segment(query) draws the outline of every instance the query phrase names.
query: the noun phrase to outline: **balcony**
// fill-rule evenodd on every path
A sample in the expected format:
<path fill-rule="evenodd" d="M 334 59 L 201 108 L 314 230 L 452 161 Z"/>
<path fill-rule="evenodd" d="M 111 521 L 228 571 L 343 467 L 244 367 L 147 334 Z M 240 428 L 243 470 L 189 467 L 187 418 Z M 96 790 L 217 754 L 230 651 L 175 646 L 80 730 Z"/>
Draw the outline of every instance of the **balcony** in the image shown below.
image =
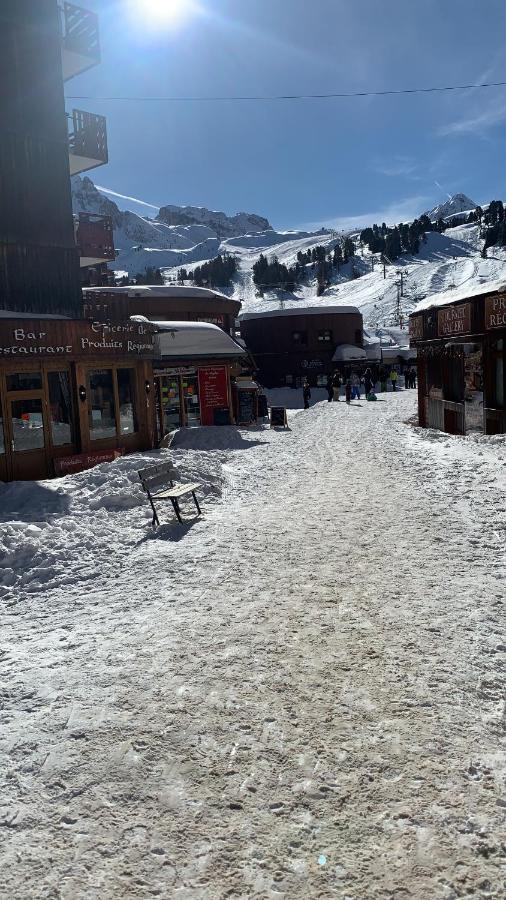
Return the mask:
<path fill-rule="evenodd" d="M 75 175 L 108 163 L 107 131 L 105 117 L 79 110 L 73 110 L 72 115 L 68 115 L 69 129 L 69 144 L 70 174 Z"/>
<path fill-rule="evenodd" d="M 100 49 L 98 19 L 96 14 L 88 10 L 65 1 L 60 7 L 62 34 L 62 66 L 64 82 L 94 66 L 100 62 Z"/>
<path fill-rule="evenodd" d="M 115 259 L 115 252 L 113 234 L 113 223 L 111 217 L 82 212 L 74 216 L 76 243 L 79 251 L 81 268 L 95 266 Z"/>

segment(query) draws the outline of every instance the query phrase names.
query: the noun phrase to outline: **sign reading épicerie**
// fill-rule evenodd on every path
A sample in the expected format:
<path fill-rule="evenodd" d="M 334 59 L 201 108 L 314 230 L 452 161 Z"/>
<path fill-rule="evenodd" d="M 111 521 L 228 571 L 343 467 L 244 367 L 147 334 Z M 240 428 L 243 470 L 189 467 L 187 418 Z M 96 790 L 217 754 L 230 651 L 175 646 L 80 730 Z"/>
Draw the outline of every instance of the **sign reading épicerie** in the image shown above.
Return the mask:
<path fill-rule="evenodd" d="M 438 336 L 448 336 L 464 334 L 471 330 L 471 303 L 465 303 L 461 305 L 444 308 L 438 311 Z"/>
<path fill-rule="evenodd" d="M 494 297 L 487 297 L 485 303 L 485 327 L 487 331 L 495 328 L 506 328 L 506 294 L 501 294 Z"/>
<path fill-rule="evenodd" d="M 98 356 L 155 358 L 154 342 L 155 328 L 148 323 L 125 322 L 105 324 L 83 320 L 42 320 L 0 319 L 0 358 L 22 360 L 45 357 L 71 357 L 82 358 Z"/>

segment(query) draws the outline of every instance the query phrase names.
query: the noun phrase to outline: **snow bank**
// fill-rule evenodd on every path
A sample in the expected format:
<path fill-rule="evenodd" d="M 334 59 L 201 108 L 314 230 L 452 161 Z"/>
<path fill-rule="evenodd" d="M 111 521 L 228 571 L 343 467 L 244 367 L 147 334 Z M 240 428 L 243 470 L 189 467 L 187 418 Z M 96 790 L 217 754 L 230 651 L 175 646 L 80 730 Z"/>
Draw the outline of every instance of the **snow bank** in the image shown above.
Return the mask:
<path fill-rule="evenodd" d="M 174 463 L 182 481 L 197 481 L 203 485 L 200 494 L 204 498 L 206 506 L 221 495 L 224 476 L 222 470 L 224 458 L 208 452 L 189 452 L 183 449 L 132 455 L 56 481 L 20 482 L 0 486 L 0 596 L 16 602 L 27 595 L 62 585 L 72 586 L 98 577 L 97 572 L 107 573 L 121 568 L 122 562 L 149 530 L 151 517 L 150 509 L 138 478 L 138 470 L 148 465 L 170 460 Z M 173 521 L 169 509 L 164 521 Z"/>

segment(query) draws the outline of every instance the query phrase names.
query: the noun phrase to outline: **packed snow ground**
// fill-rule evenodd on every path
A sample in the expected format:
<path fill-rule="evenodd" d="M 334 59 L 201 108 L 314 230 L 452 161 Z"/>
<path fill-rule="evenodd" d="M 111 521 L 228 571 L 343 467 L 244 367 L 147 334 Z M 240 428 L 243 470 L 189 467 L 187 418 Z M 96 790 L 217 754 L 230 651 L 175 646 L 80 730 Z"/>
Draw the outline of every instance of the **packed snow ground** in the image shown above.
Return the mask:
<path fill-rule="evenodd" d="M 135 473 L 147 456 L 130 458 L 58 482 L 0 486 L 3 598 L 1 629 L 0 832 L 1 897 L 7 900 L 117 900 L 123 898 L 338 898 L 353 900 L 505 897 L 506 756 L 504 742 L 506 469 L 505 438 L 454 438 L 407 425 L 414 410 L 414 392 L 405 392 L 372 404 L 317 403 L 310 411 L 291 411 L 289 431 L 206 429 L 181 432 L 173 448 L 147 457 L 173 459 L 183 476 L 203 481 L 203 518 L 176 526 L 168 509 L 165 524 L 152 534 Z"/>

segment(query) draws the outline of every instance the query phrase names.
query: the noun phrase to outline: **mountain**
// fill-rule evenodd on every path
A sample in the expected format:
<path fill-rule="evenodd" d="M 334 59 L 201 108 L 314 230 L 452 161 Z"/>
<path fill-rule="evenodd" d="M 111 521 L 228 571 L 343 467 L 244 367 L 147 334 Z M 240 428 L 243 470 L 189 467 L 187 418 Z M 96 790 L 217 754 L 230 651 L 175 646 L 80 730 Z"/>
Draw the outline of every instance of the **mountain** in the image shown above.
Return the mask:
<path fill-rule="evenodd" d="M 459 213 L 470 211 L 476 209 L 477 204 L 463 193 L 457 193 L 443 203 L 426 212 L 431 221 L 443 220 Z"/>
<path fill-rule="evenodd" d="M 209 210 L 205 208 L 188 206 L 180 207 L 169 205 L 161 208 L 157 217 L 158 221 L 171 226 L 190 225 L 196 224 L 209 226 L 220 239 L 236 237 L 249 233 L 262 232 L 273 229 L 267 219 L 254 214 L 241 212 L 233 216 L 229 216 L 223 212 Z"/>

